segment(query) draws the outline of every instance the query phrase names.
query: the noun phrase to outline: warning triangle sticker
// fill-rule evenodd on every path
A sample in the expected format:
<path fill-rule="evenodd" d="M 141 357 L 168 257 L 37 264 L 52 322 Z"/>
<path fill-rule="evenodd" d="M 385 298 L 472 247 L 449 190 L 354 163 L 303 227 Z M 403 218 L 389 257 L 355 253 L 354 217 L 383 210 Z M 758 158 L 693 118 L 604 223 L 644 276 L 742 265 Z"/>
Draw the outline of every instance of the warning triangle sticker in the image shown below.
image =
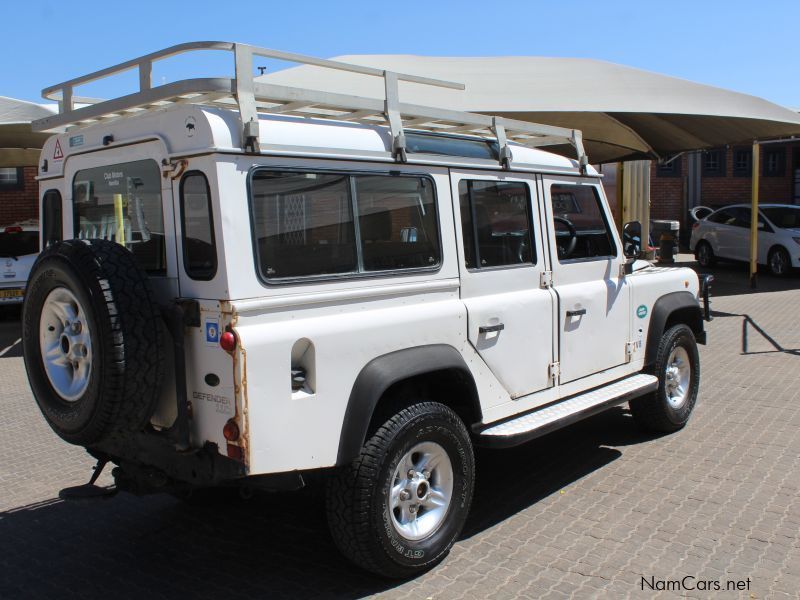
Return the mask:
<path fill-rule="evenodd" d="M 63 159 L 64 155 L 59 140 L 56 140 L 54 152 L 53 157 L 54 160 L 58 160 Z"/>

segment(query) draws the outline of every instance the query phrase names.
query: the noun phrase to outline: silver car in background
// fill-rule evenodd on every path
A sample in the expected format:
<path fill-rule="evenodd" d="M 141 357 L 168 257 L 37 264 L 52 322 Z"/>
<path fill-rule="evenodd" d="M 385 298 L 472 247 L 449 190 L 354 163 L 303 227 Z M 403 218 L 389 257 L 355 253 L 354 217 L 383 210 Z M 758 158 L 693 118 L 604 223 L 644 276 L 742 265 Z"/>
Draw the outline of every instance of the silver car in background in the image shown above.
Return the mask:
<path fill-rule="evenodd" d="M 736 204 L 721 208 L 694 223 L 691 234 L 690 247 L 701 267 L 711 267 L 717 258 L 745 261 L 749 261 L 750 249 L 751 206 L 747 204 Z M 795 267 L 800 267 L 800 206 L 781 204 L 763 204 L 759 207 L 757 264 L 766 266 L 774 276 L 785 276 Z"/>

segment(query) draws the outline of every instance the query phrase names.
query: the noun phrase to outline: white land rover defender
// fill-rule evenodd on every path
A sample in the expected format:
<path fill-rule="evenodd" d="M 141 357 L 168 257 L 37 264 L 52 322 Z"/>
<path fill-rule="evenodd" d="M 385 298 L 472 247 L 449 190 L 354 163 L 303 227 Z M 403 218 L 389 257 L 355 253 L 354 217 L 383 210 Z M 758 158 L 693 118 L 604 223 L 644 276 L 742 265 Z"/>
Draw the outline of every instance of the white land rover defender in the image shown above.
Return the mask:
<path fill-rule="evenodd" d="M 588 164 L 579 131 L 401 102 L 398 81 L 460 89 L 457 84 L 229 43 L 203 42 L 179 45 L 45 89 L 43 96 L 60 100 L 60 113 L 34 123 L 38 130 L 58 131 L 44 146 L 39 168 L 43 251 L 32 270 L 23 307 L 24 359 L 34 397 L 53 430 L 67 442 L 83 446 L 99 461 L 91 481 L 111 461 L 117 488 L 137 493 L 172 492 L 241 484 L 270 489 L 297 489 L 314 476 L 325 477 L 330 527 L 338 547 L 359 566 L 387 576 L 407 577 L 439 563 L 457 540 L 470 507 L 475 477 L 474 445 L 501 447 L 519 444 L 625 401 L 638 424 L 651 429 L 671 432 L 685 425 L 695 404 L 699 382 L 698 342 L 704 343 L 703 285 L 689 268 L 658 268 L 639 260 L 639 224 L 627 224 L 622 240 L 615 229 L 598 175 Z M 387 94 L 380 100 L 270 84 L 252 76 L 254 55 L 381 77 Z M 229 52 L 235 59 L 236 77 L 188 79 L 151 87 L 152 62 L 180 53 L 211 49 Z M 77 108 L 74 87 L 130 69 L 139 69 L 139 92 Z M 574 151 L 576 160 L 538 150 L 539 145 Z"/>

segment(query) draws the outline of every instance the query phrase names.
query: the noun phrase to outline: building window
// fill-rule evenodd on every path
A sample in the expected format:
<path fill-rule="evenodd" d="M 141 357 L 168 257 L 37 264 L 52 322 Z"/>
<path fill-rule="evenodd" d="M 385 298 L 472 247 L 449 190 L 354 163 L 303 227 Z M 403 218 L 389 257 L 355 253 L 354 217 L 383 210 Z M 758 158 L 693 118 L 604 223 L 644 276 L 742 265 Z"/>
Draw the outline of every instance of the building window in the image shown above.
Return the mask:
<path fill-rule="evenodd" d="M 24 185 L 23 169 L 19 167 L 2 167 L 0 170 L 0 190 L 15 190 L 22 189 Z"/>
<path fill-rule="evenodd" d="M 726 150 L 723 148 L 705 151 L 703 155 L 703 176 L 712 177 L 724 177 L 726 173 Z"/>
<path fill-rule="evenodd" d="M 733 151 L 733 175 L 739 177 L 750 177 L 752 174 L 752 148 L 735 148 Z"/>
<path fill-rule="evenodd" d="M 768 177 L 780 177 L 785 175 L 785 171 L 786 155 L 785 148 L 765 148 L 763 155 L 764 164 L 763 165 L 763 176 Z"/>
<path fill-rule="evenodd" d="M 679 177 L 681 174 L 681 168 L 682 158 L 678 155 L 666 155 L 663 160 L 656 163 L 656 175 L 659 177 Z"/>

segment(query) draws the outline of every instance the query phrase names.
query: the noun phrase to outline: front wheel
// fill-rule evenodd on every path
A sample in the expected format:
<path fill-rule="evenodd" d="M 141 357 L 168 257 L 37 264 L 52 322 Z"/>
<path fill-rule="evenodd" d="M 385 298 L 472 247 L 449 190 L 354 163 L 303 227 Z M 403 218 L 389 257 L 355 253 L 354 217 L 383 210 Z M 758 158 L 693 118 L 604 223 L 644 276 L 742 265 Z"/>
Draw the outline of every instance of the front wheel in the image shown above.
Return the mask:
<path fill-rule="evenodd" d="M 441 403 L 421 402 L 402 410 L 387 421 L 369 438 L 358 457 L 329 481 L 326 498 L 329 525 L 335 542 L 344 555 L 360 567 L 383 576 L 397 578 L 411 577 L 432 567 L 443 560 L 459 536 L 470 508 L 473 493 L 475 468 L 473 452 L 468 432 L 458 415 Z"/>
<path fill-rule="evenodd" d="M 648 430 L 662 432 L 673 432 L 683 427 L 688 421 L 696 402 L 699 386 L 700 375 L 699 354 L 695 338 L 691 328 L 684 324 L 679 324 L 670 328 L 662 335 L 657 352 L 654 374 L 659 378 L 659 387 L 654 393 L 629 401 L 631 413 L 638 424 Z"/>

